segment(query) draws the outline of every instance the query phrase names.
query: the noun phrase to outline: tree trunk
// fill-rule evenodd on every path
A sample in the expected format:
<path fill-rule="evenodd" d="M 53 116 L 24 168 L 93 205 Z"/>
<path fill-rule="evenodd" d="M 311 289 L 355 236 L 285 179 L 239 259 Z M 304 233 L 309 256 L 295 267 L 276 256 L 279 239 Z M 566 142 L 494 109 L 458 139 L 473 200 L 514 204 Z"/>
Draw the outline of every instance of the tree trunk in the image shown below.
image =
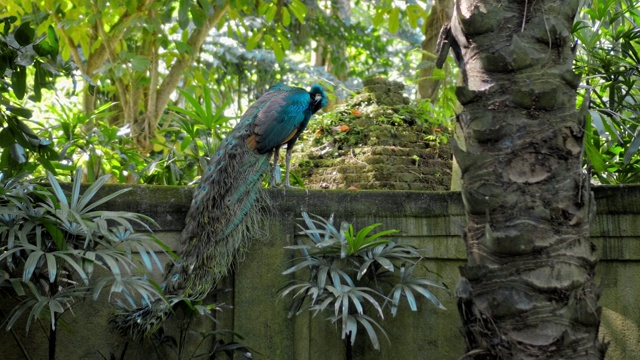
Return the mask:
<path fill-rule="evenodd" d="M 467 226 L 464 232 L 468 261 L 461 271 L 462 277 L 456 289 L 467 347 L 466 359 L 603 359 L 606 346 L 597 341 L 601 310 L 598 306 L 599 290 L 593 280 L 597 260 L 594 246 L 589 239 L 589 221 L 596 211 L 588 177 L 582 170 L 582 142 L 584 134 L 584 114 L 575 108 L 576 89 L 580 79 L 572 70 L 573 61 L 571 28 L 580 1 L 537 0 L 527 1 L 457 0 L 452 18 L 450 44 L 457 51 L 464 83 L 456 91 L 464 110 L 457 116 L 458 138 L 454 143 L 454 152 L 462 173 L 462 194 L 466 210 Z"/>
<path fill-rule="evenodd" d="M 153 147 L 152 141 L 158 122 L 170 100 L 170 96 L 174 92 L 183 76 L 183 72 L 192 64 L 197 57 L 210 30 L 217 25 L 229 8 L 231 2 L 225 1 L 219 4 L 213 13 L 208 15 L 207 20 L 202 27 L 192 29 L 186 42 L 192 51 L 178 54 L 172 64 L 168 65 L 168 73 L 161 79 L 159 71 L 159 46 L 156 35 L 152 34 L 143 42 L 151 42 L 138 54 L 150 60 L 149 71 L 141 72 L 128 68 L 127 76 L 122 78 L 112 77 L 117 90 L 117 98 L 121 108 L 122 123 L 131 126 L 132 137 L 143 152 L 149 152 Z M 122 40 L 130 32 L 135 30 L 131 28 L 139 25 L 133 21 L 143 16 L 153 20 L 156 15 L 157 9 L 153 7 L 153 0 L 138 1 L 135 11 L 125 10 L 120 18 L 112 26 L 105 26 L 97 3 L 91 4 L 94 8 L 96 37 L 90 40 L 92 49 L 99 38 L 100 44 L 90 54 L 84 54 L 86 62 L 78 51 L 79 47 L 65 30 L 63 20 L 56 12 L 51 10 L 53 17 L 70 49 L 70 53 L 79 69 L 86 78 L 95 80 L 98 70 L 108 61 L 114 64 L 122 64 L 118 53 Z M 83 95 L 83 107 L 88 117 L 96 109 L 96 99 L 86 86 Z M 136 52 L 135 48 L 121 51 Z M 147 84 L 143 87 L 139 84 Z"/>
<path fill-rule="evenodd" d="M 426 22 L 423 32 L 425 37 L 421 44 L 422 50 L 422 62 L 434 63 L 423 67 L 419 70 L 418 91 L 418 97 L 422 99 L 429 99 L 433 102 L 437 99 L 438 91 L 442 82 L 442 80 L 432 78 L 435 67 L 435 58 L 434 53 L 436 52 L 438 37 L 438 31 L 451 17 L 453 5 L 453 0 L 434 0 L 432 8 Z"/>

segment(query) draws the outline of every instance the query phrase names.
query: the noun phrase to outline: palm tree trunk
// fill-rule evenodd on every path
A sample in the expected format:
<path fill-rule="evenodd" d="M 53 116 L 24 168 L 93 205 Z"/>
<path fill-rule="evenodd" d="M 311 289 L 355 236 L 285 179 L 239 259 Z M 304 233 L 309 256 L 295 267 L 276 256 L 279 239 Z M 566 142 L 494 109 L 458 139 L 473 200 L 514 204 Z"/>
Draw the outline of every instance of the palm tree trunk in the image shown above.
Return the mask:
<path fill-rule="evenodd" d="M 454 152 L 462 173 L 462 194 L 466 210 L 467 224 L 464 234 L 468 259 L 456 290 L 467 346 L 466 359 L 603 359 L 606 347 L 597 341 L 601 309 L 597 305 L 599 290 L 594 282 L 596 254 L 589 237 L 589 222 L 595 210 L 593 196 L 589 188 L 589 177 L 582 170 L 582 149 L 584 114 L 576 110 L 576 94 L 579 78 L 572 70 L 573 59 L 571 29 L 580 1 L 535 0 L 457 0 L 448 37 L 452 49 L 457 52 L 464 83 L 457 90 L 457 97 L 465 109 L 457 117 L 458 137 L 454 143 Z"/>

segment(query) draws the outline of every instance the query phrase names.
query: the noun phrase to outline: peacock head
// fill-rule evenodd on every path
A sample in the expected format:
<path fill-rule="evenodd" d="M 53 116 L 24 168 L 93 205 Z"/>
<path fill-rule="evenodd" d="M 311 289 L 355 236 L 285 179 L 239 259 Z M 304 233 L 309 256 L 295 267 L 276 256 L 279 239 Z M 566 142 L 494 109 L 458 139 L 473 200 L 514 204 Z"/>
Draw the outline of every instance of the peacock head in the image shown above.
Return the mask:
<path fill-rule="evenodd" d="M 320 85 L 315 84 L 311 87 L 310 92 L 312 113 L 316 113 L 320 109 L 328 104 L 328 99 L 325 93 Z"/>

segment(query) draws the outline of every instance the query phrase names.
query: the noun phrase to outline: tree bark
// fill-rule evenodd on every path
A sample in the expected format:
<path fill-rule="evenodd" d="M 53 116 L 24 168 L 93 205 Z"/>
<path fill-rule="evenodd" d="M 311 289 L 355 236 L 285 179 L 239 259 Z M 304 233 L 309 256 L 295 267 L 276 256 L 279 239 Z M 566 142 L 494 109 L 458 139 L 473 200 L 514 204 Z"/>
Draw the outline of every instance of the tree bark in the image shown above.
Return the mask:
<path fill-rule="evenodd" d="M 206 38 L 211 29 L 217 25 L 229 8 L 229 2 L 225 2 L 222 6 L 216 9 L 214 13 L 208 17 L 207 21 L 204 26 L 194 29 L 188 38 L 187 43 L 194 52 L 191 54 L 181 54 L 171 66 L 169 72 L 158 88 L 148 92 L 149 96 L 155 96 L 155 99 L 146 99 L 145 104 L 155 104 L 154 109 L 147 109 L 146 113 L 134 119 L 132 123 L 132 135 L 141 149 L 146 152 L 151 151 L 153 145 L 150 140 L 152 139 L 159 120 L 169 102 L 171 94 L 174 92 L 183 76 L 183 71 L 194 62 L 197 57 Z M 154 80 L 157 85 L 157 78 Z M 155 69 L 152 67 L 151 72 Z"/>
<path fill-rule="evenodd" d="M 453 6 L 453 0 L 435 0 L 424 27 L 423 33 L 425 37 L 421 44 L 422 50 L 422 62 L 434 63 L 423 67 L 419 70 L 418 91 L 418 97 L 421 99 L 429 99 L 434 102 L 437 98 L 438 93 L 442 80 L 432 78 L 435 67 L 435 58 L 434 54 L 437 48 L 438 34 L 438 30 L 451 18 Z"/>
<path fill-rule="evenodd" d="M 461 271 L 462 277 L 456 289 L 467 347 L 465 359 L 603 359 L 606 347 L 597 340 L 601 309 L 597 305 L 600 290 L 593 282 L 597 257 L 589 236 L 589 222 L 596 210 L 587 174 L 582 171 L 582 146 L 585 116 L 575 108 L 576 89 L 581 78 L 572 71 L 571 28 L 580 0 L 541 0 L 527 1 L 457 0 L 451 22 L 451 47 L 462 52 L 458 58 L 464 84 L 457 88 L 457 96 L 464 109 L 457 117 L 458 137 L 454 142 L 454 153 L 462 172 L 462 194 L 466 211 L 467 225 L 464 232 L 468 261 Z"/>

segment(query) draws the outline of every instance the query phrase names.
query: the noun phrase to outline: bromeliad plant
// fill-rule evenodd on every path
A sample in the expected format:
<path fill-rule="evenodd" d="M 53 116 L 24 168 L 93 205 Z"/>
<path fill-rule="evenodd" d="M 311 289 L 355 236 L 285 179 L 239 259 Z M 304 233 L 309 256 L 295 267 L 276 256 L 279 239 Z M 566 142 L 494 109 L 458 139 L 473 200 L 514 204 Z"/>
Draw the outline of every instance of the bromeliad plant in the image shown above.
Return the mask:
<path fill-rule="evenodd" d="M 26 315 L 25 327 L 28 332 L 34 322 L 42 322 L 42 328 L 49 329 L 49 359 L 55 359 L 56 331 L 62 315 L 68 312 L 79 301 L 89 298 L 96 300 L 106 288 L 109 294 L 120 293 L 129 298 L 136 294 L 147 300 L 159 297 L 157 290 L 144 276 L 139 276 L 139 269 L 151 271 L 154 265 L 161 269 L 161 263 L 155 253 L 155 249 L 169 249 L 153 236 L 136 233 L 132 224 L 140 224 L 146 231 L 152 232 L 148 224 L 155 225 L 153 220 L 143 215 L 129 212 L 96 210 L 97 207 L 129 190 L 124 189 L 95 200 L 96 193 L 108 179 L 108 175 L 101 177 L 81 194 L 82 169 L 78 168 L 68 197 L 55 177 L 48 172 L 49 185 L 45 186 L 14 178 L 4 183 L 0 198 L 0 299 L 8 301 L 12 298 L 15 304 L 10 312 L 0 322 L 7 331 L 12 331 L 19 319 Z"/>
<path fill-rule="evenodd" d="M 281 295 L 285 297 L 291 295 L 294 299 L 288 316 L 300 313 L 304 310 L 312 310 L 314 315 L 327 311 L 331 312 L 329 320 L 340 325 L 342 338 L 345 342 L 348 357 L 355 341 L 359 325 L 365 329 L 370 340 L 375 349 L 379 350 L 380 346 L 377 332 L 387 335 L 378 320 L 368 314 L 373 311 L 381 321 L 388 310 L 394 317 L 397 313 L 403 297 L 412 311 L 418 311 L 418 297 L 422 296 L 441 309 L 446 309 L 427 287 L 446 289 L 444 284 L 416 275 L 416 270 L 422 258 L 418 249 L 412 246 L 399 244 L 385 237 L 398 232 L 397 230 L 386 230 L 371 234 L 380 224 L 373 224 L 356 232 L 351 224 L 343 221 L 338 230 L 333 224 L 333 215 L 328 219 L 302 212 L 302 217 L 307 228 L 299 225 L 302 230 L 300 234 L 307 236 L 307 241 L 299 241 L 298 245 L 285 247 L 298 250 L 302 255 L 298 262 L 282 274 L 288 275 L 309 269 L 309 280 L 291 280 L 281 290 Z"/>

